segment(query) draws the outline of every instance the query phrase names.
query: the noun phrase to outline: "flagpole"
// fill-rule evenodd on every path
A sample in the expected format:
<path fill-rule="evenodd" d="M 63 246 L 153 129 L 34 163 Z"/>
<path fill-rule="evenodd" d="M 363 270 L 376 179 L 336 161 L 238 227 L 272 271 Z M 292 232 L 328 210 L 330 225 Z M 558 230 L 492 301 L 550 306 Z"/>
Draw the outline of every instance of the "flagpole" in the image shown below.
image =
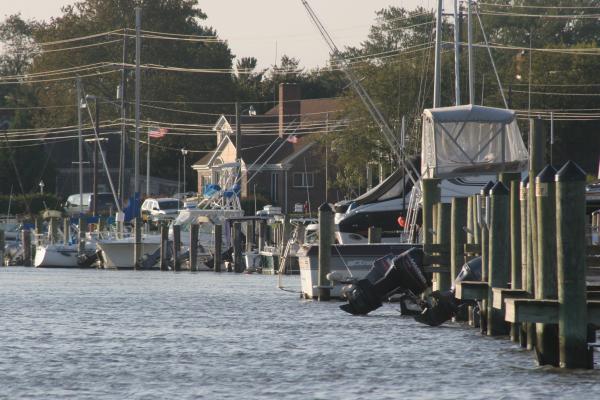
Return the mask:
<path fill-rule="evenodd" d="M 151 138 L 150 133 L 150 129 L 148 129 L 147 144 L 147 155 L 146 176 L 146 196 L 150 196 L 150 140 Z"/>

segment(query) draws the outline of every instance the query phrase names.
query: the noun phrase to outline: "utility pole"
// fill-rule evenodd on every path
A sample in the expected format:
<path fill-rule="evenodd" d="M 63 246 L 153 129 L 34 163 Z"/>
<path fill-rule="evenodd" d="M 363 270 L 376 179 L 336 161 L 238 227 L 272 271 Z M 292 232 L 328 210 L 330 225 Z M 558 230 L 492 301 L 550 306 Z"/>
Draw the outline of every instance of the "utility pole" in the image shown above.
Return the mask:
<path fill-rule="evenodd" d="M 467 0 L 468 8 L 467 7 L 468 16 L 467 20 L 468 40 L 468 67 L 469 89 L 469 104 L 475 104 L 474 81 L 474 76 L 475 70 L 473 56 L 473 49 L 472 45 L 473 41 L 472 12 L 472 0 Z"/>
<path fill-rule="evenodd" d="M 435 51 L 435 58 L 434 63 L 435 67 L 434 86 L 434 90 L 433 107 L 436 108 L 440 107 L 441 103 L 441 54 L 442 18 L 443 0 L 438 0 L 438 5 L 436 17 L 436 28 Z"/>
<path fill-rule="evenodd" d="M 325 144 L 325 202 L 328 203 L 328 179 L 329 175 L 328 170 L 328 151 L 329 143 L 328 145 L 329 135 L 329 113 L 327 113 L 326 116 L 326 123 Z"/>
<path fill-rule="evenodd" d="M 79 205 L 80 215 L 84 214 L 83 213 L 83 164 L 82 155 L 83 151 L 82 128 L 82 115 L 81 111 L 82 99 L 81 80 L 78 76 L 76 83 L 77 95 L 77 105 L 78 127 L 78 145 L 79 161 L 78 165 L 79 183 Z"/>
<path fill-rule="evenodd" d="M 459 10 L 459 5 L 458 0 L 454 0 L 454 35 L 455 67 L 455 105 L 458 106 L 461 104 L 460 71 L 460 20 L 458 16 Z"/>
<path fill-rule="evenodd" d="M 139 201 L 140 189 L 139 157 L 140 157 L 140 120 L 141 74 L 140 70 L 141 50 L 141 34 L 140 36 L 142 12 L 141 7 L 136 7 L 136 66 L 135 95 L 135 140 L 136 138 L 134 156 L 134 196 L 138 202 Z M 136 205 L 135 217 L 137 217 L 139 213 L 137 209 L 137 203 Z"/>

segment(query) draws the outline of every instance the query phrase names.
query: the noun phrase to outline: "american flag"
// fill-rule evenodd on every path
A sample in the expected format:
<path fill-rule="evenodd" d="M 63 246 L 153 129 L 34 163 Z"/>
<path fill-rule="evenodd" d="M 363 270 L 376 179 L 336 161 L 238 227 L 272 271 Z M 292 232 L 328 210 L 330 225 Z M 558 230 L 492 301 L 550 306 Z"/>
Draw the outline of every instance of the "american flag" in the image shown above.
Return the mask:
<path fill-rule="evenodd" d="M 149 128 L 148 132 L 148 136 L 151 138 L 157 138 L 155 139 L 162 138 L 168 133 L 168 129 L 166 128 Z"/>

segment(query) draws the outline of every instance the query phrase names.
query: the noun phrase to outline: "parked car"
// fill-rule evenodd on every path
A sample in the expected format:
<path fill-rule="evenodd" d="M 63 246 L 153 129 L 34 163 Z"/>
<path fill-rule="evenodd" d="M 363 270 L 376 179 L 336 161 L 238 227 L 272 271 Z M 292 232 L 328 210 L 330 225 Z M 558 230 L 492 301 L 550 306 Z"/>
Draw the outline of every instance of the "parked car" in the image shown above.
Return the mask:
<path fill-rule="evenodd" d="M 141 207 L 141 215 L 143 220 L 151 224 L 156 225 L 161 221 L 175 219 L 179 212 L 179 210 L 183 208 L 183 203 L 179 200 L 175 198 L 148 198 L 143 203 Z"/>
<path fill-rule="evenodd" d="M 91 215 L 93 212 L 93 201 L 94 197 L 92 193 L 82 193 L 83 203 L 81 208 L 80 206 L 80 194 L 73 194 L 68 196 L 63 208 L 67 216 L 78 216 L 82 210 L 84 215 Z M 113 214 L 117 209 L 112 193 L 108 192 L 109 193 L 96 193 L 96 214 L 98 215 L 107 216 Z"/>

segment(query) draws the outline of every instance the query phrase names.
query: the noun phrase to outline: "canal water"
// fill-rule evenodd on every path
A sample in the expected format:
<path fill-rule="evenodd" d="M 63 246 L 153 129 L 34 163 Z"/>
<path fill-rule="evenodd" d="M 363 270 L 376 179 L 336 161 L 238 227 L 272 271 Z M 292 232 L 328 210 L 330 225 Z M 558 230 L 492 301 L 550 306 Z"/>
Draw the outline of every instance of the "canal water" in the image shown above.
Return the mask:
<path fill-rule="evenodd" d="M 339 303 L 322 303 L 300 300 L 298 295 L 276 289 L 275 278 L 270 276 L 203 273 L 172 273 L 92 270 L 47 270 L 17 267 L 0 269 L 0 399 L 326 399 L 497 399 L 600 398 L 600 370 L 576 372 L 537 367 L 532 354 L 505 340 L 481 337 L 475 330 L 456 323 L 434 328 L 418 325 L 410 318 L 400 317 L 395 305 L 387 305 L 366 317 L 353 317 L 338 309 Z M 300 279 L 292 277 L 284 279 L 287 286 L 297 289 Z"/>

